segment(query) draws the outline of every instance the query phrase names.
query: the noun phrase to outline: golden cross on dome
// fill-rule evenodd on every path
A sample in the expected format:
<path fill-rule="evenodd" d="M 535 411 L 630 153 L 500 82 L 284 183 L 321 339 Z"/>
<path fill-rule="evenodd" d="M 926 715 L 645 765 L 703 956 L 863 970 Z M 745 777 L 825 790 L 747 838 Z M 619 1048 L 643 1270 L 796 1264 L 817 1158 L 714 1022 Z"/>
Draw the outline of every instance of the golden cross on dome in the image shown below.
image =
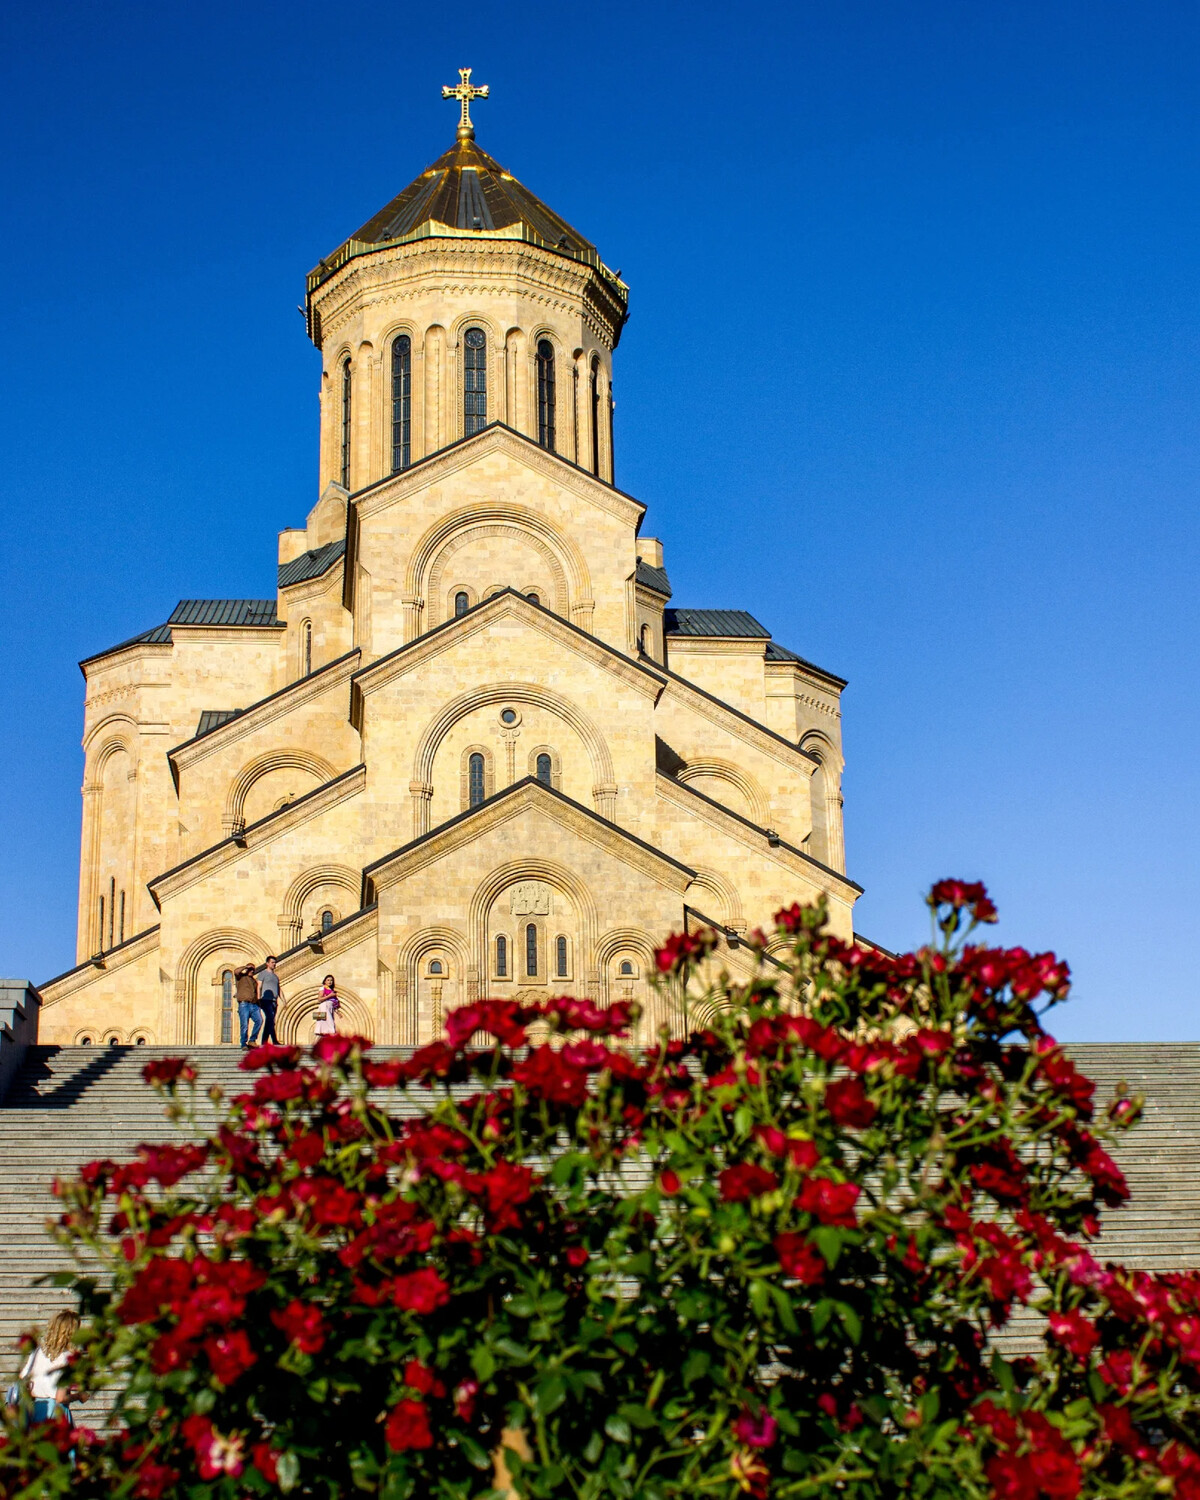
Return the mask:
<path fill-rule="evenodd" d="M 478 99 L 486 99 L 489 94 L 489 86 L 475 86 L 470 83 L 472 68 L 459 68 L 460 82 L 459 86 L 443 86 L 442 95 L 443 99 L 454 98 L 461 102 L 461 115 L 457 134 L 460 139 L 474 139 L 474 130 L 469 111 L 471 101 Z"/>

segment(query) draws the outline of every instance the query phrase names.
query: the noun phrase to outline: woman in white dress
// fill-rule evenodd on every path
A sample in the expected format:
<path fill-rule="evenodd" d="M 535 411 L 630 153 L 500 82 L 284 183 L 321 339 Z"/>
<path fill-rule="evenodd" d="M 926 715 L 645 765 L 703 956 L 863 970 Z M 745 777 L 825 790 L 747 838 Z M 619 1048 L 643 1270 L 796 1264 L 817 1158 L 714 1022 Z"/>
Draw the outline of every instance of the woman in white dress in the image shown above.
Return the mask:
<path fill-rule="evenodd" d="M 337 994 L 335 978 L 331 973 L 324 978 L 320 1000 L 317 1008 L 314 1032 L 317 1037 L 337 1034 L 336 1016 L 340 1008 L 340 1000 Z"/>
<path fill-rule="evenodd" d="M 74 1425 L 70 1407 L 59 1395 L 59 1387 L 70 1358 L 71 1346 L 81 1321 L 74 1310 L 62 1310 L 52 1317 L 38 1345 L 30 1355 L 20 1373 L 20 1380 L 28 1382 L 33 1404 L 32 1421 L 36 1423 L 49 1421 L 56 1416 L 65 1417 L 69 1425 Z"/>

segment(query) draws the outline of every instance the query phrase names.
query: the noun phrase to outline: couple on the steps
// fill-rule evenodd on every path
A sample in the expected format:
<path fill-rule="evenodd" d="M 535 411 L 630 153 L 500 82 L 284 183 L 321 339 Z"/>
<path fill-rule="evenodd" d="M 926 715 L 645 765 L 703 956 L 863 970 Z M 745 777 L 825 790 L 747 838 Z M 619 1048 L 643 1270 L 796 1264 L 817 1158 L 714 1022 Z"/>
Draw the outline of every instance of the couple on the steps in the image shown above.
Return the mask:
<path fill-rule="evenodd" d="M 275 1027 L 276 1014 L 282 999 L 276 956 L 272 955 L 266 959 L 261 975 L 252 962 L 235 971 L 240 1030 L 240 1042 L 243 1049 L 270 1042 L 278 1043 Z M 314 1032 L 316 1036 L 337 1034 L 337 1014 L 341 1005 L 334 976 L 329 974 L 324 977 L 321 995 L 315 1015 Z"/>

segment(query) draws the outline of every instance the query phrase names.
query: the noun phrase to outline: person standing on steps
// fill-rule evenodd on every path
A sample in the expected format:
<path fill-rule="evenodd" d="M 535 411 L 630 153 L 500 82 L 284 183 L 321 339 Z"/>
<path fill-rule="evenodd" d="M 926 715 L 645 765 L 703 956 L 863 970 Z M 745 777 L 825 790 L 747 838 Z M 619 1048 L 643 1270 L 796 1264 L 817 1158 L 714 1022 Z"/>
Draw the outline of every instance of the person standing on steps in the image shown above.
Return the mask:
<path fill-rule="evenodd" d="M 264 1024 L 260 1039 L 261 1044 L 278 1043 L 275 1027 L 277 1011 L 282 999 L 280 982 L 277 972 L 277 956 L 269 955 L 265 962 L 265 967 L 259 978 L 260 1004 L 264 1019 Z"/>
<path fill-rule="evenodd" d="M 21 1371 L 19 1379 L 28 1382 L 33 1403 L 31 1417 L 33 1423 L 47 1422 L 58 1416 L 64 1417 L 69 1425 L 75 1425 L 69 1404 L 59 1396 L 59 1388 L 70 1358 L 71 1347 L 80 1324 L 79 1314 L 72 1310 L 62 1310 L 52 1317 L 38 1345 L 30 1355 Z"/>
<path fill-rule="evenodd" d="M 263 1013 L 259 1003 L 259 986 L 256 976 L 256 967 L 252 962 L 235 970 L 236 990 L 240 1028 L 240 1040 L 242 1049 L 256 1045 L 263 1022 Z"/>
<path fill-rule="evenodd" d="M 337 994 L 335 978 L 332 974 L 327 974 L 324 980 L 320 999 L 315 1018 L 314 1032 L 317 1037 L 337 1034 L 336 1018 L 341 1002 Z"/>

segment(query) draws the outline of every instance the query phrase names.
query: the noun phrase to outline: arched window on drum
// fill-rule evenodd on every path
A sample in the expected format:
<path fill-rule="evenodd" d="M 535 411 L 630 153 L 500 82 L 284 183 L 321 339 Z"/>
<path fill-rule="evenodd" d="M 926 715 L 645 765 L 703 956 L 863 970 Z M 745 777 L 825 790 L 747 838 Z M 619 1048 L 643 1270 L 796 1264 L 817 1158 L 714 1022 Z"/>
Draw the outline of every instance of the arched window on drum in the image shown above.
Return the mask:
<path fill-rule="evenodd" d="M 411 340 L 408 334 L 400 334 L 392 342 L 392 473 L 407 469 L 411 463 Z"/>
<path fill-rule="evenodd" d="M 535 774 L 538 781 L 547 786 L 553 786 L 553 770 L 551 756 L 547 753 L 543 752 L 537 755 Z"/>
<path fill-rule="evenodd" d="M 468 807 L 476 807 L 485 800 L 485 764 L 483 755 L 479 752 L 475 752 L 470 755 L 468 766 Z"/>
<path fill-rule="evenodd" d="M 525 930 L 525 966 L 526 976 L 532 979 L 538 977 L 539 970 L 538 939 L 537 923 L 529 922 Z"/>
<path fill-rule="evenodd" d="M 487 341 L 485 332 L 477 326 L 466 330 L 463 338 L 464 352 L 464 435 L 469 436 L 482 430 L 487 424 Z"/>
<path fill-rule="evenodd" d="M 508 938 L 504 935 L 498 935 L 495 940 L 495 978 L 508 978 Z"/>
<path fill-rule="evenodd" d="M 538 443 L 550 451 L 556 450 L 555 377 L 554 347 L 547 339 L 538 341 L 537 353 Z"/>

